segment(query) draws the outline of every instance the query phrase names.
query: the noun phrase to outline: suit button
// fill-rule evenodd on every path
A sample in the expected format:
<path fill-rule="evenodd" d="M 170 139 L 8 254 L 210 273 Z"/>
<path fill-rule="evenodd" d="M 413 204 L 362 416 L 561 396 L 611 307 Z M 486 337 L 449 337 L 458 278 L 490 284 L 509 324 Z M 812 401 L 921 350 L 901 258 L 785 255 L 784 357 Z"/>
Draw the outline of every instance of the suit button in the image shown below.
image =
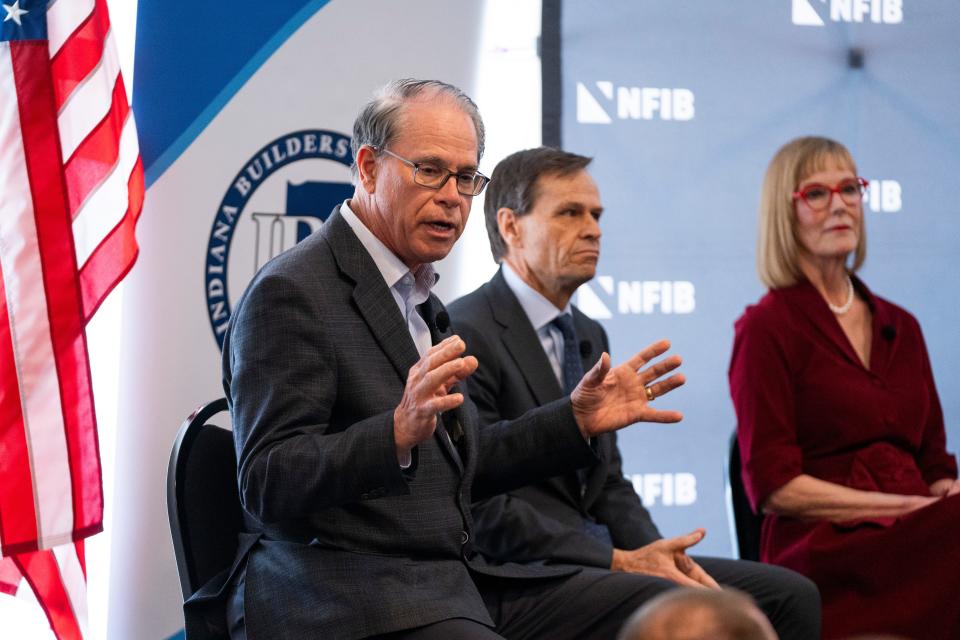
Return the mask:
<path fill-rule="evenodd" d="M 468 542 L 469 538 L 469 534 L 465 531 L 461 531 L 460 536 L 460 540 L 462 545 L 464 545 Z"/>

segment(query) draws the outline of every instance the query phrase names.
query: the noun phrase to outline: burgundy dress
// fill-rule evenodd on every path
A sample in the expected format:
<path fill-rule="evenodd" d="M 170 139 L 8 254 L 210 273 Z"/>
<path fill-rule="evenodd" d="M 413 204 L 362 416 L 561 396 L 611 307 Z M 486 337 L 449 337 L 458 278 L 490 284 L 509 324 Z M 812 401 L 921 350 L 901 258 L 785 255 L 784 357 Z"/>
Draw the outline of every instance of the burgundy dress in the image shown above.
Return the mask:
<path fill-rule="evenodd" d="M 871 294 L 860 281 L 854 280 L 859 294 L 872 308 L 873 322 L 870 367 L 865 368 L 824 300 L 809 282 L 769 292 L 737 321 L 729 379 L 737 417 L 745 487 L 755 509 L 775 490 L 802 473 L 861 490 L 928 496 L 930 482 L 957 476 L 956 459 L 946 451 L 943 417 L 921 331 L 914 317 L 898 306 Z M 877 518 L 839 524 L 769 515 L 763 521 L 760 559 L 796 570 L 816 581 L 824 602 L 824 638 L 840 638 L 854 633 L 887 632 L 925 640 L 960 639 L 960 494 L 899 518 Z"/>

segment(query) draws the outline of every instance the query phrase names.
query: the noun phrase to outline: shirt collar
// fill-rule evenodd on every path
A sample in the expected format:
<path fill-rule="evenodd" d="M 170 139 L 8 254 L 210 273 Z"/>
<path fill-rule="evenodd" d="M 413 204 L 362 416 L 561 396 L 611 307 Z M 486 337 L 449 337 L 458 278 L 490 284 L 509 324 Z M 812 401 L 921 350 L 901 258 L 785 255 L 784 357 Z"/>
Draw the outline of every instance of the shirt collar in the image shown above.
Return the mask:
<path fill-rule="evenodd" d="M 410 270 L 380 239 L 376 237 L 351 209 L 348 199 L 340 206 L 340 213 L 371 257 L 382 275 L 388 287 L 393 288 Z M 415 290 L 424 292 L 419 302 L 425 301 L 429 294 L 430 290 L 439 278 L 434 269 L 432 264 L 428 263 L 420 266 L 414 274 L 416 278 Z"/>
<path fill-rule="evenodd" d="M 569 302 L 563 310 L 559 310 L 551 302 L 521 279 L 507 262 L 502 262 L 501 266 L 504 279 L 507 285 L 517 298 L 521 306 L 534 328 L 539 331 L 559 315 L 563 313 L 571 313 L 571 306 Z"/>

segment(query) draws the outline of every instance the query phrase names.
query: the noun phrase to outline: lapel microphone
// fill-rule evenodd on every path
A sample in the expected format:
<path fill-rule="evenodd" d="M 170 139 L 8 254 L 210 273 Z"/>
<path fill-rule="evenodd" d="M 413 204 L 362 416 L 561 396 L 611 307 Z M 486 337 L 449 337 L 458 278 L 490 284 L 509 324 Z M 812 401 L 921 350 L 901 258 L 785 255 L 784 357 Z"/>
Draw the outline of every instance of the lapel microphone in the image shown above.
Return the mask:
<path fill-rule="evenodd" d="M 884 340 L 888 342 L 892 342 L 897 334 L 896 328 L 893 324 L 889 324 L 881 327 L 881 335 Z"/>
<path fill-rule="evenodd" d="M 434 316 L 434 325 L 439 333 L 446 333 L 450 326 L 450 319 L 448 314 L 445 310 L 441 310 Z"/>
<path fill-rule="evenodd" d="M 581 358 L 586 358 L 590 356 L 592 352 L 592 346 L 588 340 L 582 340 L 579 344 L 579 351 Z"/>

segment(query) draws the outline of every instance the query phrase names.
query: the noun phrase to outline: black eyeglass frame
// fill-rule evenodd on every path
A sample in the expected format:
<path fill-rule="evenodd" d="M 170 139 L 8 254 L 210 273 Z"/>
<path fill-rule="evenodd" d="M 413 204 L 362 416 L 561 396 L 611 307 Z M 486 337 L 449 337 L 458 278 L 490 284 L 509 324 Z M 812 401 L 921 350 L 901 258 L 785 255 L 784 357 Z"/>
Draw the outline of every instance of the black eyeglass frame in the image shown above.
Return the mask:
<path fill-rule="evenodd" d="M 415 183 L 426 188 L 437 190 L 441 190 L 451 176 L 456 177 L 455 183 L 458 191 L 461 195 L 473 197 L 479 195 L 490 182 L 490 178 L 477 171 L 471 174 L 454 172 L 430 163 L 412 161 L 397 154 L 384 147 L 370 146 L 376 152 L 381 152 L 391 156 L 413 168 L 413 178 Z M 423 182 L 422 169 L 426 165 L 446 174 L 435 183 Z M 461 189 L 461 179 L 469 179 L 474 186 L 472 192 L 466 192 Z"/>

